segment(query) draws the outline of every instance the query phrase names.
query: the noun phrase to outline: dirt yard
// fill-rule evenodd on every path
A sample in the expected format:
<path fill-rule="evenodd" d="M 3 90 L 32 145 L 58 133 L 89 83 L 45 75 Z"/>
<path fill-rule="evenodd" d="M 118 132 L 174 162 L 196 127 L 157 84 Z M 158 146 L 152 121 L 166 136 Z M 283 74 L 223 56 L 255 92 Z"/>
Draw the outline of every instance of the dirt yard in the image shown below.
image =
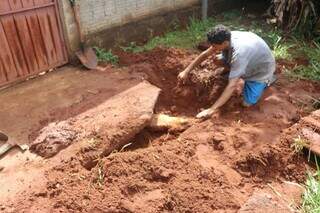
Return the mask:
<path fill-rule="evenodd" d="M 127 87 L 122 96 L 107 97 L 102 90 L 76 104 L 51 110 L 47 118 L 41 118 L 35 127 L 28 131 L 29 144 L 35 144 L 40 134 L 47 140 L 45 128 L 57 128 L 63 122 L 65 131 L 71 131 L 75 137 L 62 133 L 58 142 L 68 139 L 61 149 L 56 150 L 54 157 L 43 160 L 42 158 L 27 159 L 18 166 L 6 168 L 0 173 L 1 186 L 0 208 L 2 212 L 260 212 L 292 212 L 299 204 L 302 189 L 296 184 L 305 182 L 306 171 L 310 169 L 305 156 L 293 152 L 291 145 L 294 138 L 298 136 L 302 127 L 309 125 L 299 121 L 313 111 L 311 97 L 319 98 L 320 84 L 309 81 L 291 81 L 283 72 L 284 65 L 290 68 L 290 63 L 279 61 L 277 68 L 278 81 L 268 89 L 259 104 L 251 108 L 247 109 L 241 107 L 241 87 L 223 109 L 211 119 L 204 121 L 195 120 L 194 116 L 203 108 L 207 107 L 215 101 L 226 83 L 222 73 L 211 71 L 214 66 L 210 60 L 203 63 L 197 72 L 192 75 L 192 83 L 183 89 L 176 88 L 178 73 L 196 56 L 196 52 L 177 49 L 157 48 L 149 52 L 136 54 L 119 52 L 121 68 L 111 68 L 105 73 L 97 74 L 105 77 L 110 73 L 120 73 L 137 76 L 132 81 L 134 85 L 142 81 L 143 87 Z M 144 108 L 154 108 L 154 112 L 190 119 L 189 125 L 182 129 L 170 129 L 158 131 L 149 128 L 146 122 L 153 111 L 138 109 Z M 158 95 L 157 89 L 142 80 L 145 80 L 162 90 L 154 107 L 154 99 Z M 316 121 L 311 125 L 320 126 L 320 117 L 309 115 Z M 116 88 L 123 83 L 120 79 L 113 84 Z M 53 148 L 42 144 L 40 150 Z M 121 147 L 114 146 L 115 142 L 121 141 Z M 126 84 L 130 85 L 130 78 L 126 78 Z M 152 94 L 145 89 L 152 87 Z M 18 184 L 18 189 L 12 189 Z M 40 151 L 35 147 L 34 152 Z M 53 121 L 57 122 L 49 125 Z"/>

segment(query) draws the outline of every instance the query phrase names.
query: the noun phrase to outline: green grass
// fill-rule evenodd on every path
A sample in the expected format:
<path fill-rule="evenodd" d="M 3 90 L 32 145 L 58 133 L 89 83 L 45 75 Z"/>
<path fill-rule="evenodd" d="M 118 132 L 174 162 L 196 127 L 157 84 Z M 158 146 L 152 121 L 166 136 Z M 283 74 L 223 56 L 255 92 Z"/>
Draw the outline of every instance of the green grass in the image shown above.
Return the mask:
<path fill-rule="evenodd" d="M 205 40 L 206 33 L 211 27 L 215 25 L 214 19 L 209 19 L 205 21 L 201 21 L 196 19 L 191 19 L 189 24 L 185 30 L 175 30 L 167 33 L 163 36 L 159 36 L 155 37 L 142 46 L 138 46 L 132 43 L 127 47 L 120 47 L 124 50 L 128 50 L 131 52 L 139 52 L 148 51 L 153 49 L 158 46 L 171 47 L 183 48 L 190 49 L 194 48 L 199 42 Z M 179 28 L 178 26 L 174 28 Z"/>
<path fill-rule="evenodd" d="M 302 205 L 301 207 L 303 212 L 310 213 L 319 213 L 320 211 L 320 170 L 317 157 L 315 157 L 315 161 L 317 169 L 317 172 L 313 175 L 310 171 L 307 176 L 307 180 L 305 186 L 305 191 L 303 195 Z"/>
<path fill-rule="evenodd" d="M 261 24 L 260 22 L 252 21 L 249 24 L 239 11 L 231 11 L 225 13 L 217 18 L 210 18 L 204 21 L 192 18 L 189 24 L 185 30 L 176 30 L 169 32 L 162 36 L 155 37 L 142 46 L 135 45 L 137 43 L 132 42 L 126 47 L 121 47 L 124 51 L 135 52 L 139 52 L 148 51 L 153 49 L 158 46 L 171 47 L 190 49 L 195 48 L 199 42 L 206 40 L 206 32 L 213 27 L 218 24 L 223 24 L 229 27 L 233 30 L 249 30 L 254 32 L 259 35 L 264 39 L 265 39 L 270 46 L 274 51 L 276 58 L 280 58 L 291 59 L 291 56 L 288 50 L 294 46 L 283 39 L 281 35 L 281 31 L 271 27 L 266 24 Z M 180 29 L 180 27 L 175 27 L 175 29 Z"/>
<path fill-rule="evenodd" d="M 308 44 L 304 43 L 300 48 L 301 53 L 306 56 L 309 60 L 310 65 L 306 66 L 299 66 L 293 70 L 292 75 L 297 78 L 302 79 L 306 79 L 320 81 L 320 43 L 314 42 L 312 43 L 314 44 Z"/>
<path fill-rule="evenodd" d="M 94 49 L 96 52 L 97 57 L 99 61 L 104 62 L 108 62 L 112 64 L 118 64 L 119 59 L 118 56 L 113 54 L 111 50 L 108 50 L 108 51 L 102 48 L 96 47 L 94 47 Z"/>

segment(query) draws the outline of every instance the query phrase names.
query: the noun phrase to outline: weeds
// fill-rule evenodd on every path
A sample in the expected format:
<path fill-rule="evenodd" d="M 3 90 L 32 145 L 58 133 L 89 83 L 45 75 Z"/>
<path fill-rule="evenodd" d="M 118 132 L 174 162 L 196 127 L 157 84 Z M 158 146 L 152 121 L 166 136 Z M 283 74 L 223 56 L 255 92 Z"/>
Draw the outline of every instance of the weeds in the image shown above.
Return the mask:
<path fill-rule="evenodd" d="M 315 42 L 314 41 L 312 46 L 305 44 L 300 48 L 301 53 L 307 56 L 310 64 L 307 66 L 299 66 L 294 69 L 292 73 L 294 77 L 298 78 L 299 79 L 307 79 L 320 81 L 320 60 L 319 62 L 320 55 L 320 43 Z"/>
<path fill-rule="evenodd" d="M 143 50 L 142 47 L 139 46 L 135 43 L 137 42 L 130 42 L 129 46 L 124 47 L 122 46 L 120 47 L 123 51 L 128 52 L 134 53 L 141 52 Z"/>
<path fill-rule="evenodd" d="M 97 47 L 94 47 L 94 49 L 95 49 L 98 60 L 102 62 L 108 62 L 115 65 L 116 63 L 117 65 L 119 60 L 118 56 L 114 55 L 111 50 L 106 51 L 105 49 Z"/>
<path fill-rule="evenodd" d="M 134 42 L 130 43 L 128 47 L 121 47 L 122 50 L 130 52 L 139 52 L 148 51 L 153 49 L 158 46 L 173 47 L 183 48 L 190 49 L 195 47 L 199 42 L 204 40 L 206 33 L 209 29 L 215 25 L 214 19 L 207 19 L 206 21 L 202 21 L 195 19 L 191 19 L 189 24 L 186 30 L 177 30 L 181 28 L 176 23 L 174 27 L 176 30 L 167 33 L 163 36 L 159 36 L 155 37 L 142 46 L 137 46 Z"/>
<path fill-rule="evenodd" d="M 319 171 L 314 175 L 313 175 L 309 173 L 307 177 L 306 185 L 306 189 L 303 195 L 303 201 L 302 208 L 304 212 L 312 213 L 316 213 L 320 212 L 320 173 Z"/>
<path fill-rule="evenodd" d="M 289 45 L 291 44 L 280 42 L 282 41 L 282 37 L 279 37 L 277 41 L 275 43 L 273 49 L 273 53 L 276 59 L 286 59 L 288 60 L 292 59 L 292 55 L 289 53 L 289 49 L 290 49 L 295 45 Z"/>
<path fill-rule="evenodd" d="M 310 213 L 316 213 L 320 212 L 320 170 L 317 157 L 315 155 L 315 161 L 317 169 L 316 173 L 312 175 L 309 171 L 307 178 L 305 189 L 305 191 L 303 195 L 302 210 L 302 211 Z"/>

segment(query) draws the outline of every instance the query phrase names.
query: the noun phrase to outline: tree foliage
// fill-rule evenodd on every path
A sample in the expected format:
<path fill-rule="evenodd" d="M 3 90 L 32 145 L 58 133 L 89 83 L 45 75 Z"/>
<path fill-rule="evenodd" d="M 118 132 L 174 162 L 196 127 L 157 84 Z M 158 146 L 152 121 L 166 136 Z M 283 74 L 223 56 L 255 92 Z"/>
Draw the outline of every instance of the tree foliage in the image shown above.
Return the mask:
<path fill-rule="evenodd" d="M 275 17 L 276 17 L 277 22 L 284 30 L 289 31 L 298 31 L 303 34 L 308 36 L 316 34 L 320 35 L 320 21 L 319 17 L 320 11 L 320 0 L 272 0 L 272 6 L 271 8 Z"/>

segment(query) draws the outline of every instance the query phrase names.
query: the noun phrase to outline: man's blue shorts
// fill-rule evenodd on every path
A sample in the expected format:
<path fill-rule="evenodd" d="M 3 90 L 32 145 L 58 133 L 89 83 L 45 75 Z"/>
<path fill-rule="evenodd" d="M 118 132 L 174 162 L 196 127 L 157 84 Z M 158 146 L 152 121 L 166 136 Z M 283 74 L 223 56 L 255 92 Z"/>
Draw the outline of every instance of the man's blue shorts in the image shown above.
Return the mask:
<path fill-rule="evenodd" d="M 245 81 L 245 83 L 243 91 L 243 95 L 245 103 L 252 105 L 256 104 L 258 102 L 267 86 L 267 85 L 268 84 L 259 82 L 253 81 Z"/>

